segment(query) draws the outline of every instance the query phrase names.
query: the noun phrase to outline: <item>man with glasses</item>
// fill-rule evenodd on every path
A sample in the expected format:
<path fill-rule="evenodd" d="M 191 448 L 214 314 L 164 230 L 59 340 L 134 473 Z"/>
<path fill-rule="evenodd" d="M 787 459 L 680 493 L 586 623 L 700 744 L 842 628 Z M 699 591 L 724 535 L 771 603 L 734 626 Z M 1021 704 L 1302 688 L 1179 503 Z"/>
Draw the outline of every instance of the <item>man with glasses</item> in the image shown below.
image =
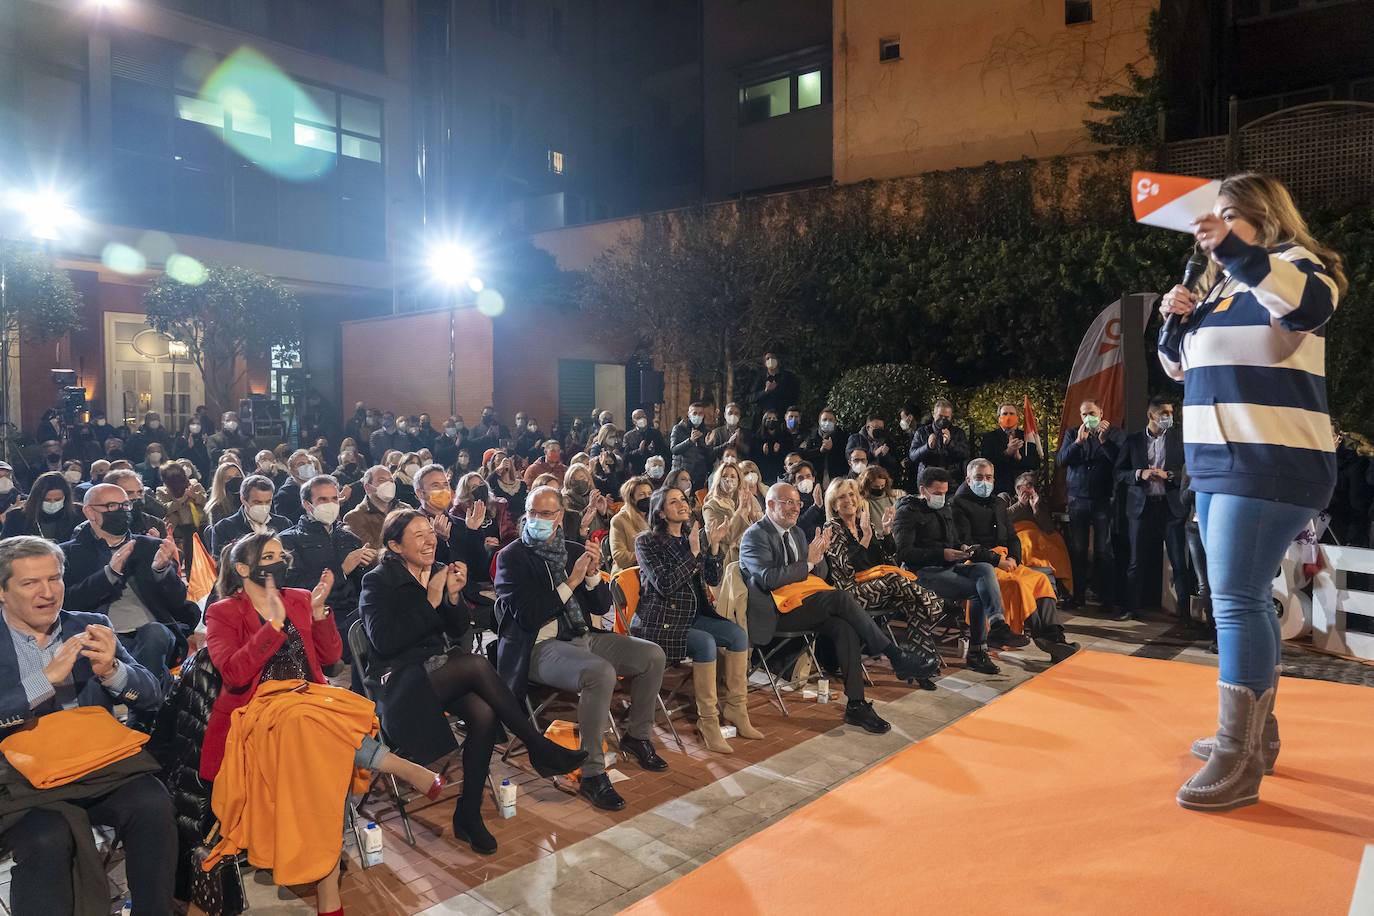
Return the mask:
<path fill-rule="evenodd" d="M 135 469 L 113 469 L 106 474 L 104 482 L 116 485 L 123 489 L 131 502 L 130 519 L 130 529 L 133 533 L 161 539 L 167 535 L 165 523 L 165 509 L 145 486 L 142 478 Z"/>
<path fill-rule="evenodd" d="M 618 677 L 625 677 L 631 700 L 628 723 L 619 743 L 620 750 L 648 771 L 665 771 L 669 766 L 657 753 L 652 742 L 654 710 L 665 666 L 665 652 L 653 642 L 602 630 L 591 623 L 611 610 L 610 590 L 599 574 L 599 547 L 567 540 L 562 528 L 565 507 L 559 490 L 544 485 L 529 493 L 520 537 L 497 554 L 495 588 L 497 593 L 498 673 L 519 699 L 526 696 L 530 682 L 579 694 L 578 717 L 582 749 L 589 754 L 582 767 L 579 793 L 601 810 L 621 810 L 626 804 L 605 773 L 603 738 L 609 724 L 611 699 Z"/>
<path fill-rule="evenodd" d="M 86 520 L 77 527 L 71 540 L 61 545 L 66 561 L 64 577 L 67 609 L 107 615 L 122 646 L 165 687 L 170 684 L 169 668 L 185 657 L 188 637 L 200 623 L 200 608 L 187 600 L 187 588 L 179 573 L 177 548 L 171 538 L 157 539 L 131 531 L 133 503 L 125 489 L 117 484 L 103 483 L 87 491 L 82 509 Z"/>
<path fill-rule="evenodd" d="M 862 658 L 864 648 L 871 655 L 887 655 L 898 678 L 909 681 L 933 677 L 938 670 L 896 645 L 846 591 L 830 588 L 817 580 L 818 589 L 805 596 L 797 606 L 783 614 L 772 594 L 777 589 L 827 577 L 828 565 L 825 557 L 830 541 L 830 530 L 824 527 L 808 545 L 797 524 L 802 506 L 799 490 L 791 483 L 779 482 L 769 487 L 765 516 L 745 530 L 740 545 L 740 570 L 748 586 L 748 631 L 753 644 L 761 647 L 771 642 L 784 615 L 787 630 L 813 630 L 832 641 L 843 670 L 847 701 L 843 721 L 879 735 L 892 728 L 866 700 Z"/>

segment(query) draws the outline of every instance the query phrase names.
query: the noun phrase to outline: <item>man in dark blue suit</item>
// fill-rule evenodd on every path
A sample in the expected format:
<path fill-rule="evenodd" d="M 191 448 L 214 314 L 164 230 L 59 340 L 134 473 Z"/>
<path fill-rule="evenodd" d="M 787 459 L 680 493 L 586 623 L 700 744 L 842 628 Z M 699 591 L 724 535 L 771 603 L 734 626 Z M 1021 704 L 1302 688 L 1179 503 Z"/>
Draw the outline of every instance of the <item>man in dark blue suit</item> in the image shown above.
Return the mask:
<path fill-rule="evenodd" d="M 162 701 L 158 680 L 120 645 L 105 615 L 64 610 L 64 555 L 58 546 L 41 538 L 22 536 L 0 542 L 0 595 L 3 599 L 0 639 L 0 738 L 46 714 L 82 706 L 99 706 L 111 711 L 117 703 L 151 716 Z M 67 804 L 82 809 L 90 823 L 113 827 L 124 842 L 129 888 L 137 913 L 171 914 L 177 845 L 171 800 L 157 777 L 145 772 L 122 780 L 102 794 L 65 787 L 53 788 L 55 807 L 43 806 L 37 798 L 27 811 L 6 817 L 0 844 L 12 850 L 15 858 L 10 894 L 10 910 L 15 913 L 74 912 L 73 861 L 79 839 L 59 809 Z"/>
<path fill-rule="evenodd" d="M 1147 594 L 1153 600 L 1153 587 L 1162 577 L 1161 541 L 1167 550 L 1180 616 L 1186 620 L 1191 592 L 1186 531 L 1187 513 L 1181 498 L 1184 471 L 1184 450 L 1181 432 L 1174 425 L 1174 404 L 1158 396 L 1149 401 L 1147 428 L 1127 436 L 1116 463 L 1117 482 L 1125 488 L 1125 512 L 1130 550 L 1127 574 L 1127 592 L 1123 610 L 1114 619 L 1123 621 L 1140 618 Z"/>
<path fill-rule="evenodd" d="M 799 606 L 782 615 L 771 593 L 777 589 L 802 582 L 812 575 L 823 579 L 829 574 L 825 553 L 829 543 L 829 529 L 823 527 L 809 546 L 797 525 L 801 504 L 799 493 L 792 484 L 780 482 L 769 488 L 765 516 L 745 531 L 740 544 L 740 569 L 748 588 L 748 631 L 754 645 L 763 646 L 771 642 L 784 615 L 788 630 L 815 630 L 833 643 L 844 673 L 847 702 L 844 720 L 873 733 L 885 733 L 891 727 L 866 700 L 862 666 L 862 652 L 887 655 L 899 680 L 930 679 L 936 672 L 893 642 L 849 593 L 838 589 L 820 590 L 806 597 Z"/>
<path fill-rule="evenodd" d="M 1116 462 L 1121 450 L 1123 435 L 1102 416 L 1101 406 L 1089 398 L 1080 404 L 1081 425 L 1065 432 L 1058 457 L 1058 464 L 1066 469 L 1071 560 L 1074 574 L 1074 604 L 1082 605 L 1090 579 L 1104 612 L 1113 607 L 1117 597 L 1113 574 L 1112 525 Z"/>

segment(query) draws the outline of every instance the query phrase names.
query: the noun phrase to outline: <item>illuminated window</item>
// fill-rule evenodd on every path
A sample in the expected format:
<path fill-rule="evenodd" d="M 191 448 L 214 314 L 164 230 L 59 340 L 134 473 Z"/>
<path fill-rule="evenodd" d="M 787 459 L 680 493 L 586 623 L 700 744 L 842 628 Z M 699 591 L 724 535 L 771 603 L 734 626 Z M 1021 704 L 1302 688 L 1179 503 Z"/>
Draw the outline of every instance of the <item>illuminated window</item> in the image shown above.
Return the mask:
<path fill-rule="evenodd" d="M 550 149 L 548 152 L 548 164 L 550 172 L 560 175 L 564 174 L 565 166 L 565 157 L 562 152 Z"/>
<path fill-rule="evenodd" d="M 224 125 L 224 118 L 223 107 L 217 102 L 199 98 L 177 95 L 175 99 L 177 115 L 180 119 L 198 123 L 221 130 Z"/>
<path fill-rule="evenodd" d="M 816 70 L 800 74 L 797 78 L 797 109 L 803 109 L 817 106 L 822 103 L 822 91 L 821 70 Z"/>
<path fill-rule="evenodd" d="M 740 90 L 740 101 L 743 119 L 747 122 L 761 121 L 790 113 L 790 105 L 791 77 L 784 77 L 745 87 Z"/>

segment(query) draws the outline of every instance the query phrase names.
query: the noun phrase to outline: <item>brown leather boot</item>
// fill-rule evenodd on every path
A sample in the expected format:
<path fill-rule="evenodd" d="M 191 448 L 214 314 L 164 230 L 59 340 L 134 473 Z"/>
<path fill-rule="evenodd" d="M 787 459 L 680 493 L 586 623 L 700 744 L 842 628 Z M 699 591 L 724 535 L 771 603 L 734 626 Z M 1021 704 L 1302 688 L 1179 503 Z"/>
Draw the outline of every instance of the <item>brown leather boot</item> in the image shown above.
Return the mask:
<path fill-rule="evenodd" d="M 765 735 L 751 724 L 747 703 L 747 676 L 750 651 L 738 652 L 725 651 L 724 655 L 725 683 L 724 720 L 735 727 L 740 738 L 756 740 L 764 739 Z"/>
<path fill-rule="evenodd" d="M 716 680 L 717 663 L 713 662 L 694 662 L 692 666 L 693 681 L 698 715 L 697 728 L 707 749 L 717 753 L 730 754 L 734 750 L 726 741 L 720 729 Z"/>

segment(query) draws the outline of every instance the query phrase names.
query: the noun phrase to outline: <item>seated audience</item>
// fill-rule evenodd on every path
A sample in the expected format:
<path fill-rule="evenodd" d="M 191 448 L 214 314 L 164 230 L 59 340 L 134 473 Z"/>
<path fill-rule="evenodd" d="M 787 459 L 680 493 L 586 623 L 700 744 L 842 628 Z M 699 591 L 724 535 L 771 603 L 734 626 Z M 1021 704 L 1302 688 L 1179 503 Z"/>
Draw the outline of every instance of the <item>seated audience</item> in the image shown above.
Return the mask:
<path fill-rule="evenodd" d="M 131 469 L 113 468 L 105 477 L 105 482 L 119 486 L 124 490 L 131 503 L 130 518 L 130 530 L 136 534 L 143 534 L 160 539 L 167 537 L 168 533 L 164 518 L 165 510 L 143 483 L 140 475 Z"/>
<path fill-rule="evenodd" d="M 710 477 L 709 493 L 702 507 L 702 518 L 709 531 L 724 524 L 722 568 L 739 559 L 739 545 L 745 530 L 764 516 L 760 503 L 747 492 L 741 493 L 744 475 L 740 467 L 734 464 L 721 464 Z"/>
<path fill-rule="evenodd" d="M 170 680 L 169 670 L 186 655 L 187 639 L 201 622 L 201 610 L 187 599 L 187 589 L 178 569 L 176 544 L 169 538 L 160 540 L 130 531 L 131 502 L 123 489 L 113 484 L 102 484 L 88 491 L 83 511 L 86 521 L 77 526 L 71 539 L 61 545 L 66 558 L 65 576 L 67 603 L 73 608 L 106 615 L 123 646 L 165 686 Z"/>
<path fill-rule="evenodd" d="M 909 463 L 915 467 L 918 479 L 927 467 L 938 467 L 944 469 L 949 480 L 962 480 L 964 473 L 964 466 L 971 454 L 967 436 L 962 429 L 953 425 L 952 416 L 952 404 L 943 397 L 933 402 L 931 422 L 918 428 L 912 438 L 909 451 Z"/>
<path fill-rule="evenodd" d="M 343 640 L 343 660 L 351 664 L 351 654 L 346 643 L 348 629 L 357 617 L 358 593 L 363 574 L 377 559 L 378 551 L 362 543 L 340 520 L 340 487 L 338 481 L 329 475 L 316 475 L 300 489 L 303 513 L 296 524 L 279 532 L 278 537 L 291 562 L 282 584 L 292 588 L 312 588 L 322 580 L 326 571 L 330 574 L 331 587 L 326 597 L 333 618 Z"/>
<path fill-rule="evenodd" d="M 204 525 L 207 496 L 200 483 L 191 479 L 184 466 L 175 462 L 161 465 L 160 473 L 162 484 L 155 492 L 155 497 L 166 512 L 165 520 L 169 536 L 174 539 L 181 554 L 183 570 L 189 571 L 192 554 L 192 538 Z"/>
<path fill-rule="evenodd" d="M 75 528 L 82 520 L 80 509 L 76 506 L 71 486 L 62 473 L 51 471 L 41 474 L 36 478 L 24 503 L 11 509 L 6 513 L 0 539 L 22 536 L 42 537 L 60 544 L 70 539 Z"/>
<path fill-rule="evenodd" d="M 873 530 L 878 538 L 890 537 L 896 503 L 907 493 L 894 487 L 892 474 L 882 465 L 870 465 L 855 481 L 860 499 L 867 505 Z"/>
<path fill-rule="evenodd" d="M 73 486 L 73 497 L 74 503 L 79 504 L 84 498 L 84 494 L 91 486 L 103 482 L 104 476 L 111 468 L 111 463 L 104 459 L 97 459 L 90 464 L 90 473 L 88 479 Z M 5 500 L 0 499 L 0 512 L 4 511 Z M 0 474 L 3 474 L 3 462 L 0 462 Z"/>
<path fill-rule="evenodd" d="M 508 455 L 503 455 L 495 462 L 494 471 L 485 477 L 490 489 L 492 496 L 506 501 L 511 524 L 510 536 L 507 540 L 515 537 L 514 524 L 517 515 L 522 512 L 528 489 L 522 478 L 517 466 L 517 459 Z"/>
<path fill-rule="evenodd" d="M 1020 542 L 1008 518 L 1005 500 L 993 493 L 995 469 L 991 461 L 979 458 L 968 462 L 965 481 L 956 492 L 953 502 L 954 514 L 959 539 L 971 547 L 971 559 L 976 563 L 985 563 L 994 568 L 1001 593 L 1005 617 L 1014 632 L 1031 634 L 1037 645 L 1057 662 L 1069 656 L 1077 649 L 1065 641 L 1064 632 L 1057 619 L 1056 595 L 1050 575 L 1024 565 Z"/>
<path fill-rule="evenodd" d="M 1069 549 L 1055 522 L 1047 501 L 1042 499 L 1038 490 L 1037 477 L 1034 472 L 1026 472 L 1018 477 L 1016 483 L 1016 500 L 1008 508 L 1008 518 L 1022 543 L 1023 562 L 1033 567 L 1047 567 L 1052 570 L 1055 578 L 1064 582 L 1066 594 L 1072 594 L 1075 584 Z"/>
<path fill-rule="evenodd" d="M 245 535 L 251 533 L 283 532 L 292 526 L 289 520 L 272 512 L 274 489 L 270 479 L 257 474 L 241 479 L 239 486 L 239 510 L 216 523 L 210 528 L 207 546 L 213 556 L 218 558 L 226 547 Z"/>
<path fill-rule="evenodd" d="M 270 533 L 246 535 L 225 549 L 220 569 L 219 594 L 226 596 L 209 607 L 205 618 L 208 651 L 223 684 L 212 708 L 201 751 L 200 776 L 214 782 L 234 743 L 243 744 L 253 738 L 240 723 L 231 731 L 235 711 L 251 705 L 263 683 L 300 680 L 317 685 L 326 685 L 323 669 L 340 661 L 343 644 L 327 603 L 333 574 L 326 573 L 312 591 L 278 586 L 288 576 L 287 556 L 279 539 Z M 441 776 L 390 751 L 378 738 L 363 731 L 352 736 L 359 743 L 353 757 L 353 765 L 397 776 L 434 799 L 445 785 Z M 321 914 L 342 913 L 339 891 L 339 858 L 335 855 L 333 870 L 316 879 L 317 909 Z M 293 798 L 293 805 L 307 805 L 310 799 Z M 342 841 L 320 837 L 321 844 Z M 340 804 L 337 817 L 341 823 L 344 813 Z M 295 732 L 282 728 L 287 738 Z M 317 746 L 308 753 L 320 754 Z"/>
<path fill-rule="evenodd" d="M 769 485 L 759 466 L 751 460 L 742 460 L 737 463 L 741 476 L 741 484 L 739 490 L 741 497 L 750 496 L 756 501 L 760 518 L 767 498 L 767 494 Z"/>
<path fill-rule="evenodd" d="M 588 755 L 582 767 L 579 792 L 598 808 L 620 811 L 626 804 L 606 775 L 602 747 L 617 677 L 625 677 L 631 700 L 629 721 L 619 743 L 620 751 L 646 769 L 659 772 L 668 768 L 652 744 L 654 712 L 665 665 L 665 655 L 657 644 L 599 629 L 591 621 L 606 614 L 612 605 L 609 590 L 598 574 L 598 550 L 566 539 L 562 530 L 565 516 L 561 493 L 551 486 L 531 490 L 520 538 L 501 550 L 497 558 L 498 671 L 517 698 L 525 696 L 531 682 L 579 694 L 578 719 L 582 748 Z"/>
<path fill-rule="evenodd" d="M 662 455 L 653 455 L 645 460 L 644 473 L 656 487 L 661 484 L 665 477 L 667 472 L 668 461 Z"/>
<path fill-rule="evenodd" d="M 412 451 L 403 454 L 399 459 L 393 474 L 393 480 L 396 486 L 396 499 L 403 504 L 416 508 L 421 508 L 420 502 L 415 492 L 416 477 L 424 466 L 417 452 Z"/>
<path fill-rule="evenodd" d="M 537 771 L 545 777 L 567 773 L 581 764 L 587 755 L 560 747 L 537 732 L 516 699 L 484 656 L 470 652 L 472 621 L 462 595 L 468 574 L 463 562 L 441 565 L 435 559 L 436 538 L 432 523 L 416 510 L 403 508 L 388 515 L 382 536 L 386 547 L 380 564 L 363 578 L 360 614 L 373 650 L 365 675 L 386 731 L 421 760 L 432 763 L 458 749 L 445 712 L 462 720 L 467 733 L 462 745 L 463 789 L 453 816 L 453 834 L 481 854 L 494 854 L 498 845 L 485 826 L 480 811 L 494 745 L 503 740 L 502 725 L 523 742 Z"/>
<path fill-rule="evenodd" d="M 699 517 L 701 512 L 701 506 L 695 491 L 687 492 L 693 484 L 693 478 L 690 472 L 684 468 L 675 468 L 666 475 L 663 485 L 665 487 L 674 487 L 687 494 L 688 505 L 693 511 L 694 515 Z"/>
<path fill-rule="evenodd" d="M 694 401 L 689 406 L 686 418 L 676 424 L 672 431 L 670 446 L 674 470 L 686 470 L 691 479 L 690 490 L 694 492 L 705 487 L 710 472 L 716 461 L 714 450 L 706 441 L 709 430 L 706 419 L 709 407 L 704 401 Z"/>
<path fill-rule="evenodd" d="M 870 456 L 866 447 L 859 446 L 848 450 L 849 472 L 845 477 L 846 479 L 855 480 L 867 470 L 870 465 Z"/>
<path fill-rule="evenodd" d="M 273 514 L 285 517 L 294 525 L 299 520 L 303 512 L 301 489 L 304 483 L 321 474 L 321 465 L 309 451 L 298 449 L 291 453 L 286 463 L 288 472 L 288 478 L 279 485 L 273 500 Z"/>
<path fill-rule="evenodd" d="M 815 468 L 808 460 L 795 465 L 783 482 L 791 484 L 797 489 L 802 506 L 796 525 L 808 543 L 812 540 L 825 521 L 823 491 L 816 476 Z"/>
<path fill-rule="evenodd" d="M 454 554 L 452 541 L 456 528 L 461 527 L 450 513 L 453 505 L 453 494 L 446 471 L 440 466 L 432 463 L 423 466 L 413 473 L 415 496 L 419 511 L 432 523 L 436 536 L 436 561 L 446 565 L 460 558 Z"/>
<path fill-rule="evenodd" d="M 832 641 L 843 670 L 846 697 L 845 722 L 859 726 L 872 733 L 886 733 L 891 727 L 866 700 L 862 656 L 865 648 L 870 655 L 887 655 L 898 678 L 909 681 L 928 676 L 924 665 L 893 642 L 847 592 L 826 587 L 822 581 L 829 572 L 824 553 L 829 545 L 829 534 L 823 529 L 808 546 L 795 527 L 801 504 L 797 490 L 789 483 L 776 483 L 768 491 L 765 517 L 745 531 L 740 548 L 740 569 L 749 590 L 747 615 L 749 635 L 754 645 L 763 646 L 771 642 L 785 615 L 787 629 L 815 630 Z M 804 586 L 796 592 L 801 602 L 783 612 L 775 592 L 788 586 Z"/>
<path fill-rule="evenodd" d="M 1027 441 L 1024 429 L 1020 428 L 1020 412 L 1014 404 L 1006 403 L 999 406 L 998 428 L 983 434 L 980 450 L 981 457 L 992 463 L 995 470 L 994 492 L 1000 494 L 1013 494 L 1015 478 L 1021 473 L 1038 470 L 1043 460 L 1038 443 Z"/>
<path fill-rule="evenodd" d="M 562 450 L 558 440 L 550 439 L 544 442 L 542 459 L 531 463 L 524 473 L 524 482 L 533 490 L 535 478 L 545 474 L 551 474 L 561 487 L 568 468 L 562 461 Z"/>
<path fill-rule="evenodd" d="M 776 411 L 770 409 L 764 411 L 761 420 L 760 429 L 752 452 L 742 453 L 741 458 L 755 458 L 763 480 L 770 482 L 776 481 L 783 472 L 783 460 L 785 455 L 796 447 L 796 440 L 793 434 L 783 426 Z"/>
<path fill-rule="evenodd" d="M 871 613 L 891 614 L 906 622 L 906 647 L 922 661 L 926 673 L 916 679 L 923 689 L 935 690 L 934 678 L 942 664 L 932 631 L 932 625 L 942 612 L 940 596 L 916 583 L 914 575 L 894 565 L 894 546 L 891 537 L 878 533 L 856 482 L 842 478 L 832 481 L 826 492 L 825 507 L 829 537 L 825 556 L 831 584 L 853 596 L 862 608 Z"/>
<path fill-rule="evenodd" d="M 582 544 L 597 531 L 608 531 L 610 518 L 610 498 L 596 491 L 590 469 L 583 465 L 573 464 L 564 479 L 562 491 L 565 514 L 563 530 L 568 538 Z"/>
<path fill-rule="evenodd" d="M 614 448 L 603 448 L 593 458 L 592 463 L 593 483 L 595 488 L 602 493 L 617 493 L 629 475 L 625 463 Z M 612 429 L 615 427 L 603 427 L 603 431 L 608 428 Z"/>
<path fill-rule="evenodd" d="M 1000 673 L 987 654 L 986 648 L 989 643 L 998 648 L 1026 646 L 1030 640 L 1012 632 L 1005 621 L 1000 590 L 993 567 L 985 563 L 970 562 L 975 549 L 962 540 L 951 507 L 947 502 L 949 476 L 943 467 L 927 467 L 920 475 L 918 494 L 906 496 L 898 502 L 893 524 L 896 558 L 903 567 L 917 574 L 920 584 L 946 600 L 970 602 L 969 618 L 970 636 L 966 665 L 972 670 L 988 674 Z"/>
<path fill-rule="evenodd" d="M 639 570 L 640 598 L 630 626 L 631 635 L 657 643 L 672 661 L 690 657 L 697 713 L 697 728 L 707 749 L 717 753 L 733 753 L 721 730 L 717 691 L 718 653 L 725 653 L 726 721 L 734 724 L 742 738 L 762 738 L 747 716 L 747 669 L 751 652 L 747 634 L 739 625 L 718 615 L 706 589 L 720 586 L 724 565 L 723 541 L 729 524 L 723 520 L 706 530 L 704 540 L 680 489 L 666 488 L 653 493 L 648 514 L 651 526 L 635 540 L 635 554 Z"/>
<path fill-rule="evenodd" d="M 218 464 L 220 455 L 228 449 L 238 449 L 240 455 L 254 453 L 258 447 L 251 437 L 244 436 L 239 430 L 239 420 L 236 412 L 226 411 L 221 415 L 220 429 L 210 437 L 209 450 L 211 460 Z"/>
<path fill-rule="evenodd" d="M 381 531 L 386 515 L 399 506 L 395 497 L 396 491 L 391 472 L 386 466 L 378 464 L 369 468 L 364 472 L 361 484 L 365 495 L 361 503 L 345 514 L 344 525 L 365 545 L 379 550 L 381 546 Z"/>
<path fill-rule="evenodd" d="M 637 564 L 635 552 L 635 539 L 648 528 L 648 515 L 653 488 L 648 478 L 640 476 L 628 479 L 620 490 L 621 507 L 612 518 L 609 537 L 609 547 L 611 559 L 611 570 L 612 575 Z"/>
<path fill-rule="evenodd" d="M 450 542 L 453 559 L 467 563 L 469 583 L 491 583 L 490 572 L 492 561 L 499 550 L 518 536 L 518 529 L 508 500 L 492 492 L 490 483 L 474 472 L 462 476 L 457 484 L 457 500 L 451 512 L 453 520 Z"/>
<path fill-rule="evenodd" d="M 15 776 L 6 778 L 7 811 L 0 834 L 0 845 L 14 855 L 7 896 L 9 912 L 24 916 L 35 914 L 109 913 L 109 888 L 89 825 L 112 827 L 123 845 L 125 874 L 134 911 L 151 916 L 172 915 L 177 838 L 172 801 L 144 754 L 101 768 L 99 785 L 87 785 L 80 778 L 58 789 L 62 802 L 50 801 L 43 792 L 19 786 Z M 0 543 L 0 598 L 3 604 L 0 638 L 9 649 L 0 669 L 0 705 L 5 711 L 4 737 L 46 715 L 79 707 L 125 707 L 149 719 L 162 703 L 160 683 L 117 641 L 106 616 L 64 609 L 63 552 L 54 542 L 33 536 L 16 536 Z M 83 816 L 74 820 L 61 813 L 66 804 L 80 810 Z M 76 821 L 86 825 L 82 832 L 73 832 Z"/>

